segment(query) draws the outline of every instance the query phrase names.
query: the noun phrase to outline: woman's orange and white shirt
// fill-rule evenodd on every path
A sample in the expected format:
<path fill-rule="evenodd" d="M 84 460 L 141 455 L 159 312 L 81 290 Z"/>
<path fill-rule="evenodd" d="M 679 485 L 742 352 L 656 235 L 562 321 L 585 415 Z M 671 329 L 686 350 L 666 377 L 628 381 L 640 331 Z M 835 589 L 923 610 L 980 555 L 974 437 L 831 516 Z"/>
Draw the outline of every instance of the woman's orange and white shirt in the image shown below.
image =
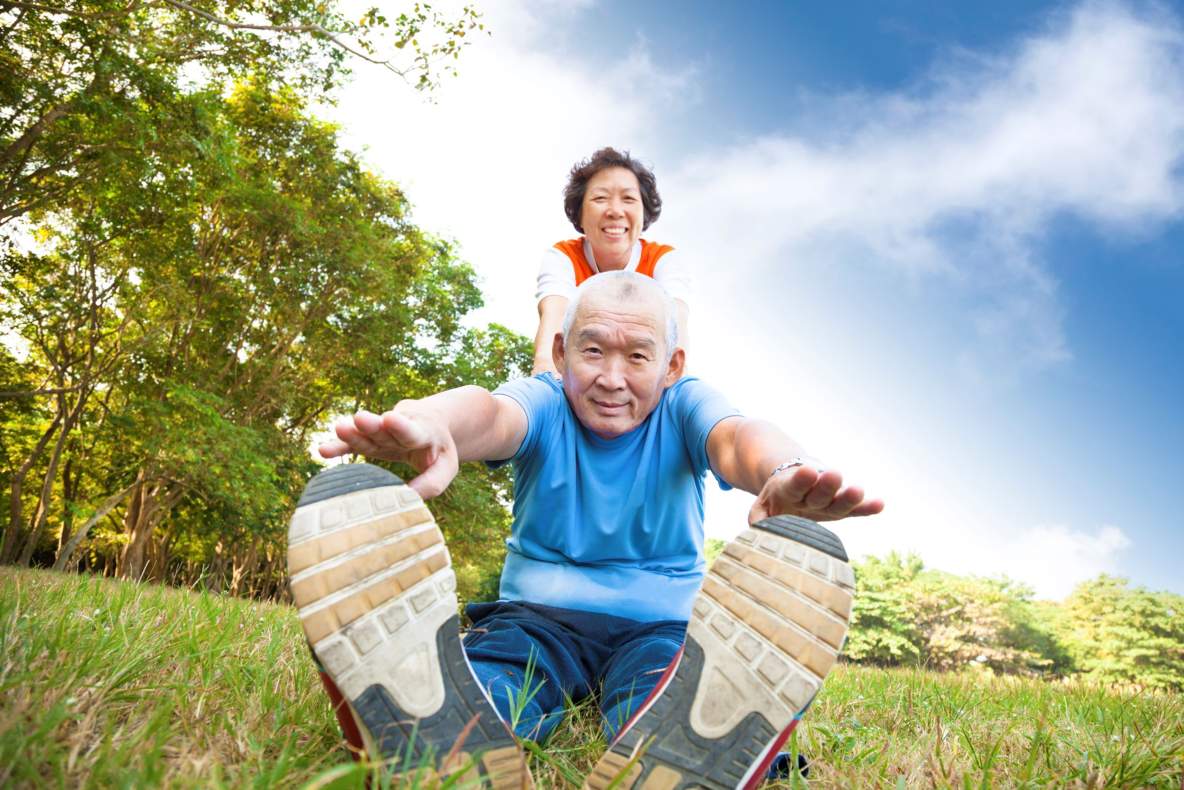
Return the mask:
<path fill-rule="evenodd" d="M 545 253 L 538 272 L 536 298 L 541 301 L 545 297 L 555 295 L 569 299 L 573 298 L 576 287 L 585 279 L 599 273 L 591 247 L 586 238 L 581 238 L 558 242 Z M 689 271 L 672 247 L 640 239 L 635 243 L 629 262 L 623 270 L 635 271 L 652 277 L 661 284 L 670 296 L 689 304 L 691 292 L 691 280 Z"/>

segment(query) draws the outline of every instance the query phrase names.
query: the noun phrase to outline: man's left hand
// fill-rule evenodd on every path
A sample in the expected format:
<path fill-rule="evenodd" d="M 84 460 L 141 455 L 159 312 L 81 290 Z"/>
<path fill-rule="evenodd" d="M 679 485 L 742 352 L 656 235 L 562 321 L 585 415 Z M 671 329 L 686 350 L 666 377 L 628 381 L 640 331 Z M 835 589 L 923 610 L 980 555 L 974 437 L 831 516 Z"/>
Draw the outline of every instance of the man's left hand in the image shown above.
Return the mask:
<path fill-rule="evenodd" d="M 863 489 L 853 486 L 844 488 L 842 475 L 836 470 L 819 471 L 807 465 L 773 474 L 765 483 L 749 513 L 750 524 L 772 516 L 786 514 L 804 517 L 816 521 L 829 521 L 855 516 L 867 516 L 880 513 L 885 505 L 881 499 L 865 500 Z"/>

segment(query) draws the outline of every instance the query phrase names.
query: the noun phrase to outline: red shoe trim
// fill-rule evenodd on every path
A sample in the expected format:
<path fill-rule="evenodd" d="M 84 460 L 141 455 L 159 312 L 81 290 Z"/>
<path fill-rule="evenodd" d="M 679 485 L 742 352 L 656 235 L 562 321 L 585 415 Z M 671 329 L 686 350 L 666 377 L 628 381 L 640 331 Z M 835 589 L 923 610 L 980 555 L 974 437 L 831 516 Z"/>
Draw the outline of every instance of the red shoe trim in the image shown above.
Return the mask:
<path fill-rule="evenodd" d="M 340 727 L 349 746 L 353 757 L 355 761 L 360 761 L 365 753 L 364 741 L 351 712 L 348 703 L 328 674 L 322 670 L 319 674 L 323 685 L 331 700 L 333 709 Z"/>
<path fill-rule="evenodd" d="M 769 767 L 780 752 L 781 748 L 799 723 L 800 719 L 796 718 L 774 740 L 767 749 L 764 756 L 751 772 L 748 780 L 743 786 L 742 790 L 753 790 L 761 784 L 767 777 Z M 791 766 L 791 770 L 796 770 L 796 766 Z"/>

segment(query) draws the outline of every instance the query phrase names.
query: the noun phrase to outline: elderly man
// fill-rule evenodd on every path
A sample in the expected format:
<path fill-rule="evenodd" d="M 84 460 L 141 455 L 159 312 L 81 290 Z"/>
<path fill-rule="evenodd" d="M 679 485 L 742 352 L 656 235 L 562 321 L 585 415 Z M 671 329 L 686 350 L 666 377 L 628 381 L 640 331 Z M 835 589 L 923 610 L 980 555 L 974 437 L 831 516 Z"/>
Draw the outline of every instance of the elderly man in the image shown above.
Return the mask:
<path fill-rule="evenodd" d="M 336 424 L 337 440 L 320 447 L 326 458 L 354 453 L 411 464 L 420 474 L 408 483 L 365 463 L 333 467 L 310 481 L 290 526 L 291 593 L 348 738 L 375 756 L 411 756 L 443 772 L 468 769 L 500 788 L 530 784 L 529 774 L 510 732 L 542 741 L 562 717 L 565 695 L 576 700 L 597 690 L 611 746 L 586 782 L 591 788 L 749 787 L 757 783 L 821 685 L 844 640 L 854 581 L 840 541 L 816 521 L 878 513 L 883 505 L 803 458 L 803 450 L 773 424 L 739 416 L 718 393 L 694 377 L 681 378 L 684 359 L 669 298 L 652 279 L 618 271 L 589 279 L 576 293 L 553 347 L 562 380 L 548 373 L 507 383 L 493 392 L 467 386 L 400 404 L 381 416 L 363 412 Z M 454 582 L 442 537 L 422 501 L 445 491 L 463 460 L 515 465 L 514 517 L 498 602 L 468 607 L 474 626 L 460 645 Z M 704 575 L 703 482 L 709 469 L 724 488 L 737 487 L 758 495 L 746 529 Z"/>

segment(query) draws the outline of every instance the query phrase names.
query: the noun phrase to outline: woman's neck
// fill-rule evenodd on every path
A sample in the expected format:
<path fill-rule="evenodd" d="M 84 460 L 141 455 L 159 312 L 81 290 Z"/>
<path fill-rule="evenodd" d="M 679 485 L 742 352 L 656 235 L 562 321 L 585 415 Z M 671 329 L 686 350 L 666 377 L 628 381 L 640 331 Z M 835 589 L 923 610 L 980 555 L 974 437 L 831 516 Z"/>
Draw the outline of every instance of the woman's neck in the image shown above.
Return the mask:
<path fill-rule="evenodd" d="M 634 251 L 632 245 L 623 252 L 607 251 L 598 251 L 589 243 L 589 247 L 594 261 L 596 270 L 600 272 L 621 270 L 627 267 Z"/>

